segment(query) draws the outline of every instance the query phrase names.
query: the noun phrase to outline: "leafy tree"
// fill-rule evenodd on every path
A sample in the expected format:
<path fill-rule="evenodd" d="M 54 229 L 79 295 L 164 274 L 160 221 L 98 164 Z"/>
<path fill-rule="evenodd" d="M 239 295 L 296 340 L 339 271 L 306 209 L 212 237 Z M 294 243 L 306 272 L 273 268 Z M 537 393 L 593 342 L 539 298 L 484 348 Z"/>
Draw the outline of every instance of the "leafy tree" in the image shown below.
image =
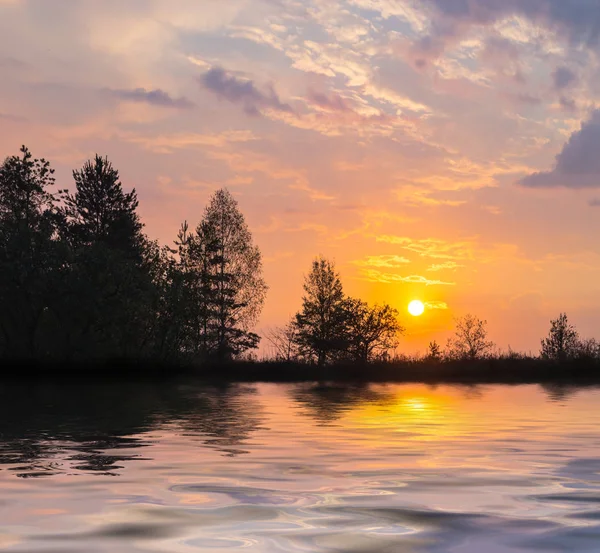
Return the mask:
<path fill-rule="evenodd" d="M 358 299 L 348 298 L 344 304 L 347 312 L 345 333 L 348 341 L 348 352 L 352 359 L 359 362 L 369 362 L 397 347 L 398 343 L 398 338 L 404 331 L 398 320 L 399 312 L 387 304 L 371 306 Z"/>
<path fill-rule="evenodd" d="M 579 336 L 574 326 L 570 324 L 565 313 L 561 313 L 557 319 L 551 321 L 551 327 L 548 336 L 542 340 L 540 354 L 543 359 L 557 361 L 564 361 L 576 357 L 580 348 Z"/>
<path fill-rule="evenodd" d="M 463 317 L 456 320 L 455 336 L 448 340 L 447 349 L 448 356 L 452 359 L 473 360 L 489 355 L 490 351 L 494 347 L 494 343 L 487 340 L 487 321 L 478 318 L 470 314 L 468 314 Z"/>
<path fill-rule="evenodd" d="M 342 284 L 334 263 L 320 256 L 313 261 L 310 273 L 305 277 L 304 292 L 301 311 L 295 315 L 295 323 L 297 330 L 297 343 L 302 354 L 308 358 L 316 360 L 319 365 L 323 366 L 338 353 L 345 350 L 347 343 L 346 328 L 347 312 Z"/>
<path fill-rule="evenodd" d="M 46 344 L 41 343 L 40 334 L 53 297 L 55 284 L 60 281 L 62 266 L 60 245 L 55 236 L 60 223 L 53 196 L 48 190 L 54 183 L 54 171 L 45 159 L 34 159 L 30 151 L 24 146 L 20 149 L 21 155 L 8 157 L 0 167 L 0 351 L 11 357 L 33 357 L 46 354 Z"/>
<path fill-rule="evenodd" d="M 257 347 L 260 337 L 250 330 L 257 321 L 263 307 L 267 286 L 262 275 L 262 259 L 260 251 L 253 243 L 252 236 L 236 201 L 226 189 L 220 189 L 213 195 L 201 221 L 194 233 L 188 233 L 187 224 L 183 227 L 178 240 L 180 265 L 186 293 L 195 300 L 193 311 L 184 316 L 188 342 L 193 351 L 203 357 L 221 360 L 227 359 Z"/>

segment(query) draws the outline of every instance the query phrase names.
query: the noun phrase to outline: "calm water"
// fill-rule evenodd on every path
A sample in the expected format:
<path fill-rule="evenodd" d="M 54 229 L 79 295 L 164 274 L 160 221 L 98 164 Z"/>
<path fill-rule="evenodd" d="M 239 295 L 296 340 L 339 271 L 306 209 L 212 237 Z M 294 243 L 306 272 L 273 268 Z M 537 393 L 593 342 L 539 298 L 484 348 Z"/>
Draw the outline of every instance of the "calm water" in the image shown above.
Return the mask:
<path fill-rule="evenodd" d="M 111 384 L 0 387 L 0 550 L 12 552 L 120 552 L 141 551 L 188 552 L 216 551 L 279 552 L 481 552 L 600 551 L 600 391 L 593 389 L 574 390 L 533 386 L 431 387 L 415 385 L 317 387 L 309 385 L 240 385 L 218 388 L 186 383 L 168 384 Z"/>

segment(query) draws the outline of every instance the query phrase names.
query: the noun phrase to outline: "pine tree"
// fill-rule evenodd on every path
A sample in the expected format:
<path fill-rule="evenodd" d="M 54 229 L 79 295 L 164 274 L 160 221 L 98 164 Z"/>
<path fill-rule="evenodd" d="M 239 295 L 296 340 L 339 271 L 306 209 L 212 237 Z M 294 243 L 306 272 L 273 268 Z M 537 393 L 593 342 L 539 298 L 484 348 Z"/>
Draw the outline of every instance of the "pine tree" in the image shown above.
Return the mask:
<path fill-rule="evenodd" d="M 142 225 L 136 212 L 138 205 L 135 189 L 128 193 L 123 191 L 118 172 L 106 158 L 96 156 L 94 160 L 87 161 L 81 170 L 74 170 L 75 192 L 62 191 L 64 217 L 66 221 L 64 235 L 71 248 L 72 260 L 68 284 L 68 295 L 62 306 L 69 354 L 81 358 L 102 358 L 139 356 L 151 338 L 155 305 L 155 290 L 152 276 L 153 248 L 142 232 Z"/>

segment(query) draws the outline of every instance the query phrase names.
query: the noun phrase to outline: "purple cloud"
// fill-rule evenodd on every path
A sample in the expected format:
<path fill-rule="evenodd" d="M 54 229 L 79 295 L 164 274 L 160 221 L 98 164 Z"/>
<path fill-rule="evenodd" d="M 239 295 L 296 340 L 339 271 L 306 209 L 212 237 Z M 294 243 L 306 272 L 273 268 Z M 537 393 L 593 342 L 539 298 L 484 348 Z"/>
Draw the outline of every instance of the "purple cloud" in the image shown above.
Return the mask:
<path fill-rule="evenodd" d="M 432 22 L 432 31 L 429 36 L 420 38 L 413 48 L 415 62 L 418 67 L 424 66 L 432 59 L 438 58 L 457 37 L 464 34 L 470 26 L 491 25 L 497 21 L 512 15 L 526 17 L 535 24 L 542 25 L 551 30 L 556 32 L 574 46 L 598 47 L 600 35 L 600 6 L 596 0 L 423 0 L 433 7 Z M 566 77 L 566 73 L 558 77 Z"/>
<path fill-rule="evenodd" d="M 596 45 L 600 34 L 600 10 L 597 2 L 588 0 L 428 0 L 442 16 L 451 20 L 476 24 L 489 24 L 510 14 L 518 14 L 537 22 L 542 22 L 567 36 L 570 41 L 576 44 Z"/>
<path fill-rule="evenodd" d="M 596 110 L 588 121 L 583 123 L 581 129 L 573 133 L 561 152 L 556 157 L 556 165 L 551 171 L 534 173 L 520 180 L 519 183 L 524 186 L 541 188 L 550 187 L 585 188 L 600 188 L 600 157 L 599 153 L 600 141 L 600 110 Z"/>
<path fill-rule="evenodd" d="M 577 75 L 573 71 L 566 67 L 559 67 L 552 73 L 554 88 L 557 90 L 562 90 L 566 88 L 572 84 L 577 80 Z"/>
<path fill-rule="evenodd" d="M 328 96 L 324 93 L 309 90 L 307 96 L 308 101 L 312 104 L 324 109 L 331 111 L 340 111 L 342 112 L 353 111 L 349 105 L 347 100 L 338 94 L 332 94 Z"/>
<path fill-rule="evenodd" d="M 252 116 L 257 116 L 262 114 L 263 110 L 268 109 L 284 112 L 293 113 L 293 109 L 287 104 L 282 102 L 272 86 L 267 86 L 266 92 L 259 90 L 251 80 L 244 80 L 230 74 L 221 67 L 214 67 L 200 77 L 200 82 L 203 87 L 217 95 L 218 97 L 226 100 L 232 103 L 242 104 L 246 113 Z"/>
<path fill-rule="evenodd" d="M 184 97 L 177 98 L 173 98 L 165 91 L 159 89 L 151 90 L 147 90 L 143 88 L 138 88 L 132 90 L 120 89 L 114 90 L 112 89 L 108 92 L 113 96 L 122 100 L 148 104 L 161 107 L 181 109 L 190 109 L 194 107 L 194 103 Z"/>

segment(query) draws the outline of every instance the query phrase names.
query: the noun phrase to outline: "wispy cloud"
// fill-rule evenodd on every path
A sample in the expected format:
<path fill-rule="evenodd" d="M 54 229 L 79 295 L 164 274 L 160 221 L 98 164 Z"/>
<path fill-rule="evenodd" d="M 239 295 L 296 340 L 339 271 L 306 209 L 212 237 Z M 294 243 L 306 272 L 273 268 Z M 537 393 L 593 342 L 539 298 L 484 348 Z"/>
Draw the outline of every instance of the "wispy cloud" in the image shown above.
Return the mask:
<path fill-rule="evenodd" d="M 369 270 L 364 270 L 362 274 L 366 280 L 373 282 L 385 283 L 389 284 L 394 283 L 399 283 L 422 284 L 426 286 L 434 286 L 438 285 L 445 286 L 453 286 L 457 283 L 429 279 L 420 275 L 414 275 L 404 276 L 392 273 L 383 272 L 375 269 L 371 269 Z"/>
<path fill-rule="evenodd" d="M 166 92 L 160 89 L 151 90 L 147 90 L 143 88 L 129 89 L 107 89 L 107 93 L 114 97 L 122 100 L 140 103 L 144 103 L 155 106 L 168 108 L 183 109 L 191 109 L 195 107 L 195 104 L 185 97 L 173 98 Z"/>
<path fill-rule="evenodd" d="M 444 263 L 431 265 L 426 271 L 433 272 L 438 272 L 444 270 L 454 270 L 465 266 L 457 263 L 453 261 L 449 261 Z"/>
<path fill-rule="evenodd" d="M 402 266 L 410 263 L 410 260 L 404 257 L 396 255 L 379 255 L 377 256 L 368 256 L 363 259 L 354 261 L 353 264 L 365 267 L 388 268 L 392 268 Z"/>
<path fill-rule="evenodd" d="M 437 259 L 446 259 L 450 260 L 457 259 L 468 259 L 472 257 L 472 243 L 467 241 L 461 242 L 448 242 L 437 239 L 422 239 L 416 240 L 411 238 L 388 235 L 381 235 L 376 238 L 377 242 L 402 245 L 402 248 L 415 253 L 422 257 L 427 257 Z"/>
<path fill-rule="evenodd" d="M 336 93 L 328 94 L 309 89 L 307 96 L 308 102 L 313 106 L 329 111 L 335 111 L 346 112 L 351 111 L 350 102 L 345 98 Z"/>
<path fill-rule="evenodd" d="M 425 307 L 430 310 L 446 310 L 449 308 L 448 307 L 447 303 L 440 301 L 430 301 L 424 303 Z"/>
<path fill-rule="evenodd" d="M 129 142 L 138 144 L 153 152 L 158 153 L 168 154 L 178 150 L 205 148 L 222 148 L 231 144 L 249 142 L 257 139 L 253 132 L 246 130 L 233 130 L 219 133 L 209 134 L 183 133 L 176 133 L 153 136 L 145 135 L 136 135 L 124 133 L 122 139 Z"/>
<path fill-rule="evenodd" d="M 200 77 L 200 81 L 203 87 L 223 99 L 235 104 L 241 104 L 248 115 L 259 116 L 266 110 L 272 110 L 289 113 L 293 113 L 293 109 L 289 104 L 282 102 L 272 85 L 265 85 L 265 92 L 259 89 L 252 80 L 240 78 L 229 73 L 220 67 L 214 67 Z"/>

